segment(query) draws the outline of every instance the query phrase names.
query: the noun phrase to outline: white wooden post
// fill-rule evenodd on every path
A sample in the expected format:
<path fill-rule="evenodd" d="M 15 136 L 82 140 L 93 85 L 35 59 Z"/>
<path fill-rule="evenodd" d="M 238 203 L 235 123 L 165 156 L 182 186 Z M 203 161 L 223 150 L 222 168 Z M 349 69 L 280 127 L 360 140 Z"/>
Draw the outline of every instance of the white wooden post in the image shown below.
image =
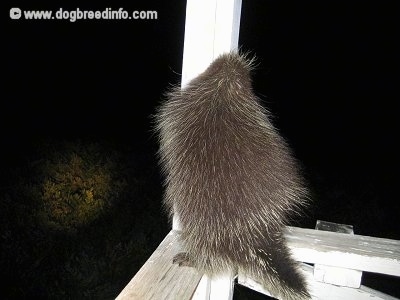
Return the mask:
<path fill-rule="evenodd" d="M 314 264 L 314 279 L 320 282 L 328 283 L 337 285 L 342 286 L 354 288 L 359 288 L 361 285 L 362 272 L 358 270 L 344 268 L 319 264 Z M 320 230 L 336 232 L 344 233 L 349 234 L 354 234 L 353 226 L 344 224 L 340 224 L 317 220 L 316 226 L 315 230 Z"/>
<path fill-rule="evenodd" d="M 206 69 L 213 60 L 222 53 L 237 49 L 238 45 L 240 21 L 241 0 L 187 0 L 184 46 L 183 57 L 182 80 L 182 87 Z"/>
<path fill-rule="evenodd" d="M 184 88 L 187 83 L 205 70 L 216 57 L 226 52 L 237 51 L 238 47 L 240 20 L 241 4 L 241 0 L 188 0 L 186 10 L 185 36 L 184 40 L 183 61 L 181 87 Z M 197 300 L 203 299 L 212 300 L 210 299 L 227 300 L 233 298 L 233 290 L 234 274 L 226 274 L 218 278 L 211 279 L 204 275 L 193 298 Z M 175 213 L 173 220 L 173 229 L 180 230 L 179 217 Z"/>
<path fill-rule="evenodd" d="M 211 278 L 205 275 L 201 279 L 197 288 L 191 300 L 200 300 L 211 299 L 215 300 L 220 299 L 233 299 L 234 281 L 234 274 L 224 274 L 226 275 L 215 278 Z"/>

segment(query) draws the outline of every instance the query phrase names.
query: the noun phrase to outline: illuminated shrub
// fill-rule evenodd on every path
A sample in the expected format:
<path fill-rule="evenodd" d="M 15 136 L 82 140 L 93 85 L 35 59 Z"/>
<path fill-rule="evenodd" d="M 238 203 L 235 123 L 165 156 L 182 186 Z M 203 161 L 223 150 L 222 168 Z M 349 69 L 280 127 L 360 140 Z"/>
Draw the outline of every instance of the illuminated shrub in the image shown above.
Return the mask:
<path fill-rule="evenodd" d="M 0 258 L 0 265 L 4 274 L 2 295 L 2 299 L 28 299 L 34 297 L 40 299 L 114 299 L 130 279 L 139 269 L 151 254 L 170 228 L 165 215 L 161 209 L 161 187 L 155 164 L 151 165 L 150 154 L 139 151 L 135 145 L 119 144 L 113 141 L 101 140 L 97 143 L 79 140 L 62 141 L 46 140 L 36 142 L 28 148 L 21 148 L 18 159 L 10 162 L 7 168 L 0 169 L 3 179 L 0 189 L 0 243 L 2 247 Z"/>
<path fill-rule="evenodd" d="M 50 153 L 48 158 L 41 164 L 41 192 L 39 202 L 40 211 L 38 215 L 42 223 L 51 228 L 61 230 L 73 230 L 81 226 L 89 224 L 98 218 L 118 200 L 118 196 L 125 186 L 125 182 L 113 175 L 117 173 L 115 160 L 117 159 L 116 155 L 112 153 L 107 153 L 96 144 L 83 145 L 79 143 L 70 144 L 65 142 L 63 149 L 55 149 Z"/>

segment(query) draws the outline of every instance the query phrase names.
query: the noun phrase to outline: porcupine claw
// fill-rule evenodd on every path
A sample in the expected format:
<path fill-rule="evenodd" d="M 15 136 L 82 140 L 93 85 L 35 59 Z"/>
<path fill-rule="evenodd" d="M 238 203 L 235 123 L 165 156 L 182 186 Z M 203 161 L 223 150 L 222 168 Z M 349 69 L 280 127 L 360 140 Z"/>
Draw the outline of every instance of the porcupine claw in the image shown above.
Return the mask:
<path fill-rule="evenodd" d="M 181 252 L 177 254 L 173 257 L 173 264 L 177 264 L 180 266 L 194 267 L 194 266 L 190 259 L 188 254 L 185 252 Z"/>

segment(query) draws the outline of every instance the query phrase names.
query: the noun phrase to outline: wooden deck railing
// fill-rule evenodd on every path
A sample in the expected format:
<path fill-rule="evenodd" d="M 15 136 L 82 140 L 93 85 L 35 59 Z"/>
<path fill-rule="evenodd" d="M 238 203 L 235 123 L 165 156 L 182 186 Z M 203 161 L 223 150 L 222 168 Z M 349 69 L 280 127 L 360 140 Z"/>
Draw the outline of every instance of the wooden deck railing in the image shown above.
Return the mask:
<path fill-rule="evenodd" d="M 313 299 L 372 299 L 397 299 L 388 295 L 361 285 L 362 272 L 372 272 L 400 277 L 400 241 L 366 236 L 292 227 L 286 227 L 285 236 L 294 258 L 302 263 L 302 269 L 310 288 Z M 116 300 L 146 300 L 171 299 L 175 300 L 198 299 L 231 299 L 233 291 L 233 280 L 223 283 L 224 288 L 216 284 L 217 280 L 208 281 L 192 267 L 180 267 L 172 262 L 173 256 L 180 251 L 179 232 L 172 230 L 129 283 L 118 296 Z M 268 295 L 268 291 L 264 290 L 255 282 L 238 274 L 235 282 Z"/>

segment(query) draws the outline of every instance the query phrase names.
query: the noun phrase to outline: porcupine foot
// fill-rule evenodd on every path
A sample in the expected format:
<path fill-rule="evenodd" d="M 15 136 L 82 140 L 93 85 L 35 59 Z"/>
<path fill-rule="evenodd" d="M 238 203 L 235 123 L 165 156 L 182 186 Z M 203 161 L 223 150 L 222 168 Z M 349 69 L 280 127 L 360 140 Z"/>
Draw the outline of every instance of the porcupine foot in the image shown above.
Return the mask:
<path fill-rule="evenodd" d="M 190 259 L 189 255 L 185 252 L 181 252 L 177 254 L 173 257 L 173 264 L 177 264 L 180 266 L 194 267 L 193 266 L 193 264 L 191 260 Z"/>

